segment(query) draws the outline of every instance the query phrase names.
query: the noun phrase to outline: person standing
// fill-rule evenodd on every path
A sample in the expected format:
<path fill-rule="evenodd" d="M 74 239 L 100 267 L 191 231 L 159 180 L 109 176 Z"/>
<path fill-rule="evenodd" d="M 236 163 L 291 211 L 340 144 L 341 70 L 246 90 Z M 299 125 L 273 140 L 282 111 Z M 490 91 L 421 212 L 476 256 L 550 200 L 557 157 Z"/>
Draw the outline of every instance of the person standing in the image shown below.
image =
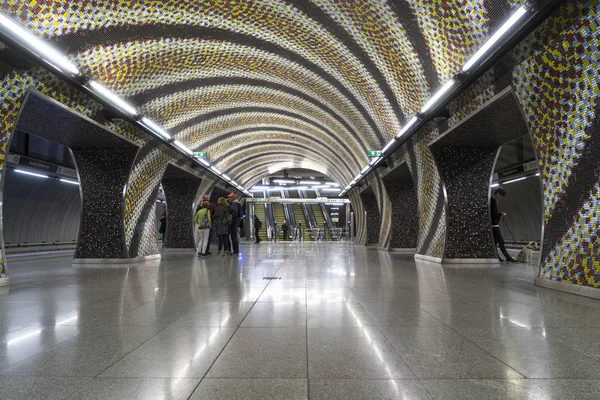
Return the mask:
<path fill-rule="evenodd" d="M 262 223 L 256 215 L 254 217 L 254 227 L 255 239 L 255 243 L 259 243 L 261 240 L 259 234 L 259 232 L 262 227 Z"/>
<path fill-rule="evenodd" d="M 215 208 L 210 201 L 209 197 L 208 195 L 204 195 L 202 199 L 199 203 L 196 209 L 196 213 L 202 208 L 202 204 L 204 201 L 208 202 L 209 206 L 208 208 L 211 213 L 211 219 L 214 220 Z M 213 229 L 211 228 L 209 232 L 209 236 L 207 248 L 206 252 L 208 255 L 212 254 L 210 251 L 210 246 L 212 239 L 212 234 Z"/>
<path fill-rule="evenodd" d="M 506 249 L 504 240 L 500 230 L 500 220 L 506 216 L 506 213 L 502 212 L 498 212 L 497 202 L 505 197 L 507 193 L 503 188 L 497 188 L 493 193 L 490 202 L 490 209 L 493 235 L 495 243 L 495 246 L 499 246 L 501 251 L 505 257 L 507 262 L 511 262 L 512 263 L 517 262 L 509 254 Z M 500 262 L 505 260 L 499 257 Z"/>
<path fill-rule="evenodd" d="M 160 222 L 159 233 L 162 234 L 162 240 L 164 243 L 165 234 L 166 230 L 167 216 L 166 210 L 166 206 L 164 206 L 160 217 Z"/>
<path fill-rule="evenodd" d="M 208 202 L 205 201 L 201 203 L 201 208 L 196 214 L 194 219 L 196 224 L 198 225 L 200 239 L 198 245 L 198 256 L 207 256 L 206 251 L 208 244 L 209 237 L 212 224 L 212 220 Z"/>
<path fill-rule="evenodd" d="M 229 241 L 228 236 L 230 225 L 232 221 L 231 215 L 228 210 L 228 204 L 225 198 L 222 197 L 218 199 L 216 210 L 214 215 L 215 225 L 214 229 L 216 234 L 218 238 L 218 254 L 221 254 L 221 250 L 223 250 L 223 255 L 230 254 L 230 245 Z"/>
<path fill-rule="evenodd" d="M 284 219 L 281 229 L 283 234 L 283 240 L 286 241 L 288 240 L 289 226 L 286 219 Z"/>
<path fill-rule="evenodd" d="M 230 226 L 229 233 L 231 244 L 231 248 L 234 254 L 239 254 L 239 245 L 238 232 L 240 224 L 240 220 L 242 216 L 241 205 L 237 199 L 235 193 L 230 193 L 227 199 L 229 203 L 229 211 L 232 217 L 232 223 Z"/>

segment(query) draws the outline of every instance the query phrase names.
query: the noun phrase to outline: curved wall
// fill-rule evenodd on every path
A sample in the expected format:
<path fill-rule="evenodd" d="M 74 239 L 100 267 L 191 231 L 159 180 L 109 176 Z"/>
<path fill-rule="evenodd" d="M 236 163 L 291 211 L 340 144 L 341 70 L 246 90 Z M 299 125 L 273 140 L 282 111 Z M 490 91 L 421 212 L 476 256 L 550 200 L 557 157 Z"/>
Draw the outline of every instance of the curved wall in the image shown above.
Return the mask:
<path fill-rule="evenodd" d="M 4 220 L 4 239 L 6 244 L 52 242 L 56 241 L 69 242 L 78 240 L 81 212 L 81 200 L 78 186 L 51 179 L 37 178 L 19 174 L 10 169 L 6 173 L 5 179 L 3 212 Z"/>

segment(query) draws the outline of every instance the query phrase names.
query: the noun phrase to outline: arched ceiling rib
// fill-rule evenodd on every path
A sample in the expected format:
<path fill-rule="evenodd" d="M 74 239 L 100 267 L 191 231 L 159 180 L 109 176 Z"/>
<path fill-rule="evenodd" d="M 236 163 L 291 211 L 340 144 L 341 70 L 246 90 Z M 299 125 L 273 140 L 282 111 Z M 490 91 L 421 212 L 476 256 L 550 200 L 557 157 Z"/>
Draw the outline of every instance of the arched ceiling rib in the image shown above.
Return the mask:
<path fill-rule="evenodd" d="M 221 167 L 228 165 L 228 149 L 249 149 L 239 154 L 244 176 L 264 171 L 266 167 L 251 168 L 266 141 L 276 142 L 294 164 L 308 158 L 334 172 L 340 183 L 347 183 L 365 164 L 367 150 L 380 148 L 398 132 L 403 122 L 413 115 L 427 99 L 431 90 L 458 72 L 466 60 L 483 42 L 490 29 L 509 12 L 515 0 L 433 2 L 425 0 L 253 0 L 182 0 L 111 2 L 74 1 L 37 1 L 0 4 L 2 10 L 18 17 L 37 33 L 52 39 L 57 47 L 69 53 L 83 71 L 136 104 L 143 113 L 150 116 L 189 146 L 208 150 Z M 286 162 L 281 157 L 267 156 L 260 161 Z M 309 153 L 305 148 L 312 138 L 315 150 Z"/>
<path fill-rule="evenodd" d="M 301 145 L 297 144 L 274 144 L 255 147 L 246 149 L 244 157 L 239 157 L 237 153 L 231 153 L 222 159 L 219 164 L 222 170 L 227 174 L 235 174 L 244 173 L 246 170 L 238 170 L 240 165 L 246 165 L 246 169 L 249 173 L 252 169 L 252 160 L 257 160 L 264 156 L 271 155 L 280 156 L 286 154 L 290 156 L 297 155 L 297 160 L 314 162 L 327 168 L 330 176 L 342 181 L 344 176 L 343 170 L 338 166 L 330 162 L 327 157 L 316 152 L 310 152 Z"/>

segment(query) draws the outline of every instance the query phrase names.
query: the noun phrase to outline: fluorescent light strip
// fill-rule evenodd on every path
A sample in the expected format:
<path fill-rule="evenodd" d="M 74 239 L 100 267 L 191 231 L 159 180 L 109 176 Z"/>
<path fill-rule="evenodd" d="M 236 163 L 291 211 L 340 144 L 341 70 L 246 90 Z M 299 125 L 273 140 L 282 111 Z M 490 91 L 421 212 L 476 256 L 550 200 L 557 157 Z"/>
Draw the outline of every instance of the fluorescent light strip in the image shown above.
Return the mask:
<path fill-rule="evenodd" d="M 210 163 L 205 159 L 197 157 L 193 157 L 196 158 L 194 159 L 198 161 L 207 167 L 210 167 Z"/>
<path fill-rule="evenodd" d="M 492 188 L 500 186 L 500 184 L 498 183 L 493 183 L 495 184 L 491 184 L 491 186 Z"/>
<path fill-rule="evenodd" d="M 18 169 L 13 170 L 18 173 L 32 176 L 41 178 L 48 179 L 49 177 L 49 176 L 41 174 L 31 172 Z"/>
<path fill-rule="evenodd" d="M 294 180 L 279 179 L 275 179 L 272 181 L 277 183 L 284 184 L 294 184 L 297 182 Z"/>
<path fill-rule="evenodd" d="M 223 173 L 216 168 L 217 167 L 211 166 L 210 168 L 215 174 L 220 175 Z"/>
<path fill-rule="evenodd" d="M 311 187 L 313 188 L 311 189 L 316 189 L 329 188 L 329 186 L 327 185 L 316 185 Z"/>
<path fill-rule="evenodd" d="M 191 156 L 193 155 L 193 152 L 188 147 L 178 140 L 174 140 L 173 143 L 175 146 L 187 154 Z"/>
<path fill-rule="evenodd" d="M 10 37 L 17 40 L 19 43 L 61 72 L 68 73 L 75 75 L 79 75 L 80 71 L 67 57 L 56 50 L 45 42 L 29 32 L 23 27 L 2 14 L 0 14 L 0 27 L 4 28 L 3 31 L 8 31 Z"/>
<path fill-rule="evenodd" d="M 452 79 L 451 79 L 445 83 L 438 91 L 434 96 L 430 98 L 428 102 L 425 104 L 421 110 L 422 114 L 428 110 L 435 105 L 440 98 L 447 92 L 449 91 L 456 82 L 456 80 Z"/>
<path fill-rule="evenodd" d="M 473 67 L 477 61 L 483 57 L 499 39 L 507 33 L 513 25 L 514 25 L 528 12 L 524 7 L 520 7 L 486 42 L 465 64 L 462 69 L 462 71 L 466 71 Z"/>
<path fill-rule="evenodd" d="M 397 137 L 398 138 L 402 136 L 406 133 L 407 133 L 410 128 L 418 121 L 418 119 L 415 115 L 415 117 L 412 117 L 405 125 L 398 134 Z"/>
<path fill-rule="evenodd" d="M 300 181 L 299 184 L 304 185 L 311 185 L 320 184 L 320 182 L 318 181 Z"/>
<path fill-rule="evenodd" d="M 91 90 L 101 97 L 113 104 L 116 107 L 134 117 L 137 113 L 136 109 L 131 105 L 119 97 L 109 89 L 104 86 L 96 81 L 91 80 L 87 83 Z"/>
<path fill-rule="evenodd" d="M 381 157 L 376 157 L 372 159 L 369 163 L 371 166 L 375 164 L 381 160 Z"/>
<path fill-rule="evenodd" d="M 519 178 L 503 182 L 501 183 L 503 184 L 507 184 L 520 181 L 527 179 L 529 177 L 522 177 L 520 178 Z"/>
<path fill-rule="evenodd" d="M 164 139 L 168 140 L 172 139 L 171 135 L 169 135 L 166 131 L 151 120 L 145 117 L 143 117 L 140 122 L 147 128 L 151 131 Z"/>
<path fill-rule="evenodd" d="M 65 179 L 58 179 L 62 182 L 71 184 L 75 185 L 79 185 L 79 182 L 69 180 Z"/>
<path fill-rule="evenodd" d="M 360 175 L 364 174 L 369 170 L 370 166 L 369 165 L 365 166 L 360 172 Z"/>
<path fill-rule="evenodd" d="M 223 173 L 221 177 L 226 180 L 229 181 L 231 181 L 231 178 L 228 176 L 224 174 Z"/>
<path fill-rule="evenodd" d="M 323 192 L 337 192 L 341 190 L 342 189 L 336 188 L 327 188 L 320 190 Z"/>
<path fill-rule="evenodd" d="M 382 153 L 385 153 L 396 141 L 397 140 L 393 139 L 389 141 L 382 150 Z"/>

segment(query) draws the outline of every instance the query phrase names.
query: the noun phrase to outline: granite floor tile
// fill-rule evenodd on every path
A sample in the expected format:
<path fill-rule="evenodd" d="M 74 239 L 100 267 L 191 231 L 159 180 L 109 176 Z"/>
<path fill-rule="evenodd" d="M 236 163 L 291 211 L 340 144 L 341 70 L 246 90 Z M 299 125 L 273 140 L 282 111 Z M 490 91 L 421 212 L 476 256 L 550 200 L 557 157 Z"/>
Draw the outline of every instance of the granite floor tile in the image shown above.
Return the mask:
<path fill-rule="evenodd" d="M 154 329 L 147 327 L 105 327 L 83 332 L 73 338 L 59 344 L 46 351 L 31 357 L 4 370 L 0 371 L 2 375 L 38 376 L 89 377 L 95 376 L 145 342 L 157 333 Z"/>
<path fill-rule="evenodd" d="M 188 398 L 201 379 L 193 379 L 179 378 L 175 379 L 159 378 L 110 378 L 100 377 L 91 379 L 90 381 L 68 397 L 68 400 L 112 400 L 141 399 L 184 400 Z"/>
<path fill-rule="evenodd" d="M 307 390 L 307 380 L 303 379 L 216 379 L 204 378 L 189 400 L 231 400 L 235 399 L 256 400 L 277 400 L 281 399 L 292 400 L 304 400 L 308 399 Z"/>
<path fill-rule="evenodd" d="M 292 303 L 256 303 L 246 317 L 241 326 L 246 327 L 306 327 L 306 307 L 304 304 Z"/>
<path fill-rule="evenodd" d="M 306 334 L 305 329 L 289 328 L 239 328 L 207 374 L 208 378 L 262 378 L 266 379 L 287 378 L 307 378 L 306 357 Z"/>
<path fill-rule="evenodd" d="M 520 374 L 472 342 L 447 327 L 419 327 L 403 327 L 399 328 L 385 327 L 381 328 L 389 340 L 419 379 L 424 378 L 449 378 L 496 378 L 500 379 L 515 378 L 523 378 Z"/>
<path fill-rule="evenodd" d="M 186 327 L 174 326 L 164 330 L 140 347 L 102 373 L 101 377 L 150 377 L 173 378 L 202 378 L 221 351 L 235 330 L 235 328 L 195 327 Z"/>
<path fill-rule="evenodd" d="M 0 397 L 4 400 L 55 400 L 64 399 L 70 394 L 88 382 L 90 378 L 58 377 L 38 377 L 16 376 L 0 376 Z"/>
<path fill-rule="evenodd" d="M 393 399 L 430 400 L 432 399 L 418 380 L 394 380 L 378 379 L 368 380 L 352 379 L 332 380 L 310 379 L 310 398 L 314 400 L 326 399 L 331 400 L 337 399 L 342 400 L 370 400 Z"/>
<path fill-rule="evenodd" d="M 412 379 L 414 375 L 405 362 L 398 354 L 382 333 L 376 327 L 365 327 L 361 328 L 349 327 L 339 328 L 308 328 L 308 343 L 309 377 L 319 379 Z"/>
<path fill-rule="evenodd" d="M 487 380 L 467 379 L 445 379 L 441 380 L 420 380 L 434 400 L 479 400 L 483 399 L 488 400 L 548 400 L 552 399 L 548 393 L 537 384 L 527 379 L 491 379 Z"/>
<path fill-rule="evenodd" d="M 599 398 L 600 388 L 600 380 L 596 379 L 592 380 L 584 379 L 532 379 L 531 381 L 537 385 L 541 386 L 551 397 L 554 400 L 596 400 Z"/>

